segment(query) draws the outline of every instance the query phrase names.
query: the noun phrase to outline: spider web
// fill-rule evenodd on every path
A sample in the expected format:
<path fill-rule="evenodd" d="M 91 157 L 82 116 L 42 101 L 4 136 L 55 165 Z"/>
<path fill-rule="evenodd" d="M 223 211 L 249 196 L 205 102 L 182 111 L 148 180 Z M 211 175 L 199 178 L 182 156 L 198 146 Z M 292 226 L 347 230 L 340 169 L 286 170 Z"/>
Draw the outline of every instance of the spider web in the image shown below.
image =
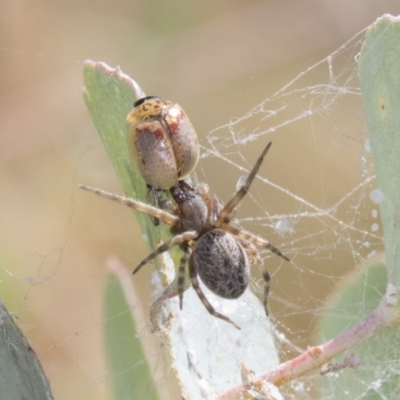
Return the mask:
<path fill-rule="evenodd" d="M 326 332 L 321 336 L 316 335 L 323 315 L 330 309 L 329 300 L 332 294 L 344 290 L 342 285 L 365 271 L 367 267 L 377 261 L 383 248 L 379 215 L 380 192 L 375 189 L 374 173 L 357 74 L 357 58 L 361 48 L 364 32 L 360 32 L 341 47 L 297 76 L 281 89 L 244 114 L 210 132 L 202 143 L 204 159 L 215 157 L 234 168 L 230 175 L 246 174 L 251 167 L 254 151 L 248 156 L 249 147 L 259 149 L 269 140 L 274 143 L 251 191 L 251 206 L 242 205 L 237 214 L 237 221 L 242 227 L 267 238 L 292 260 L 291 265 L 281 264 L 268 253 L 263 253 L 264 262 L 271 273 L 271 301 L 272 318 L 278 329 L 277 342 L 280 350 L 281 360 L 291 359 L 319 340 L 333 338 Z M 392 374 L 383 372 L 373 376 L 372 371 L 378 364 L 365 357 L 357 369 L 337 372 L 323 383 L 324 398 L 363 398 L 367 394 L 381 396 L 378 388 L 391 386 L 384 379 Z M 366 295 L 351 304 L 358 310 L 355 314 L 343 314 L 344 326 L 350 327 L 357 321 L 363 319 L 372 308 L 371 299 Z M 313 398 L 316 392 L 309 375 L 296 381 L 287 392 L 303 398 Z M 383 294 L 384 286 L 380 280 L 372 281 L 365 279 L 364 293 L 370 290 Z M 344 376 L 346 386 L 339 397 L 337 392 L 330 392 L 329 387 L 334 388 Z M 256 288 L 262 288 L 262 281 L 259 276 L 255 283 Z"/>
<path fill-rule="evenodd" d="M 273 146 L 248 196 L 237 212 L 235 223 L 256 234 L 267 238 L 293 261 L 288 265 L 264 250 L 261 255 L 272 276 L 270 307 L 272 311 L 271 319 L 276 328 L 275 336 L 282 360 L 287 360 L 306 350 L 309 345 L 322 339 L 316 333 L 321 319 L 329 309 L 328 294 L 340 291 L 346 276 L 361 273 L 382 247 L 378 215 L 379 193 L 374 188 L 374 177 L 357 76 L 357 59 L 363 36 L 362 32 L 342 47 L 295 78 L 284 87 L 243 115 L 232 119 L 229 123 L 212 131 L 201 140 L 202 158 L 195 180 L 206 181 L 221 198 L 229 199 L 236 190 L 228 182 L 237 181 L 237 188 L 243 180 L 240 176 L 248 174 L 260 150 L 270 140 Z M 190 374 L 178 373 L 190 398 L 211 398 L 236 384 L 238 375 L 228 371 L 230 362 L 249 369 L 256 375 L 274 366 L 275 362 L 270 345 L 257 340 L 245 342 L 242 354 L 234 344 L 239 338 L 226 332 L 226 325 L 211 320 L 214 329 L 199 332 L 199 326 L 207 326 L 209 317 L 190 289 L 185 294 L 182 322 L 173 334 L 177 341 L 178 357 L 188 362 Z M 348 378 L 350 373 L 359 375 L 360 396 L 374 389 L 379 383 L 368 374 L 369 383 L 361 371 L 367 360 L 351 354 L 344 356 L 342 365 L 357 367 L 357 372 L 350 369 L 341 374 L 340 360 L 325 370 L 334 372 L 322 384 L 323 398 L 336 398 L 337 393 L 330 394 L 329 387 L 335 387 L 335 377 Z M 306 397 L 314 395 L 317 389 L 308 376 L 286 387 L 283 391 Z M 356 316 L 349 312 L 345 320 L 348 328 L 367 314 L 367 308 L 364 299 L 358 300 Z M 256 321 L 260 319 L 259 311 L 247 309 L 252 300 L 243 297 L 230 305 L 242 311 L 241 315 L 256 316 Z M 244 337 L 248 338 L 258 329 L 261 336 L 265 335 L 264 326 L 246 319 L 237 322 L 244 328 Z M 212 364 L 217 354 L 227 364 L 220 380 L 212 379 L 218 372 Z M 226 303 L 206 292 L 207 296 L 220 312 L 229 315 Z M 256 268 L 252 290 L 260 295 L 264 284 Z M 261 349 L 269 349 L 270 355 L 263 355 L 262 359 L 269 359 L 270 364 L 260 364 Z M 217 171 L 227 171 L 217 176 L 207 171 L 209 161 Z M 365 289 L 382 290 L 369 282 Z M 217 180 L 221 176 L 225 177 L 226 185 Z M 355 398 L 353 390 L 349 390 L 349 398 Z M 200 346 L 201 338 L 205 338 L 205 345 Z"/>
<path fill-rule="evenodd" d="M 291 266 L 283 265 L 274 273 L 273 290 L 277 307 L 285 314 L 285 325 L 292 326 L 294 321 L 303 321 L 296 326 L 304 326 L 295 335 L 307 331 L 326 304 L 326 297 L 335 287 L 343 275 L 356 269 L 382 249 L 381 233 L 379 229 L 378 208 L 379 199 L 374 200 L 374 176 L 357 75 L 357 58 L 363 36 L 362 32 L 339 49 L 298 76 L 283 88 L 240 117 L 234 119 L 227 125 L 216 129 L 207 135 L 203 151 L 204 159 L 215 156 L 237 169 L 232 175 L 246 174 L 252 164 L 247 161 L 255 157 L 247 156 L 248 147 L 260 148 L 265 142 L 272 141 L 273 146 L 258 176 L 258 181 L 251 190 L 252 204 L 249 211 L 241 209 L 237 214 L 237 222 L 248 230 L 266 236 L 293 261 Z M 264 252 L 267 263 L 273 263 L 273 256 Z"/>
<path fill-rule="evenodd" d="M 341 288 L 350 275 L 363 272 L 383 249 L 378 206 L 381 199 L 375 188 L 374 175 L 357 74 L 357 59 L 365 32 L 362 31 L 330 55 L 304 71 L 282 88 L 243 114 L 239 115 L 200 138 L 202 158 L 194 179 L 207 182 L 222 201 L 230 199 L 241 177 L 247 174 L 265 144 L 272 140 L 273 145 L 248 195 L 237 211 L 235 221 L 238 225 L 270 241 L 292 260 L 286 264 L 266 251 L 261 251 L 261 256 L 271 276 L 270 309 L 276 344 L 282 361 L 291 359 L 323 339 L 316 336 L 320 321 L 330 306 L 329 297 Z M 104 398 L 104 389 L 114 378 L 106 373 L 102 352 L 91 343 L 93 333 L 98 337 L 104 323 L 94 310 L 99 309 L 78 292 L 78 286 L 92 285 L 97 276 L 80 273 L 74 276 L 65 271 L 66 266 L 78 263 L 83 266 L 89 257 L 78 244 L 86 239 L 89 222 L 76 223 L 84 217 L 78 205 L 71 200 L 68 225 L 73 234 L 73 240 L 54 244 L 51 252 L 27 256 L 35 260 L 33 269 L 16 273 L 3 266 L 2 272 L 9 277 L 8 288 L 15 288 L 15 281 L 23 282 L 22 299 L 17 308 L 19 316 L 23 317 L 26 310 L 37 309 L 40 316 L 34 321 L 35 327 L 53 324 L 46 316 L 47 309 L 53 309 L 60 330 L 58 335 L 34 342 L 33 346 L 44 361 L 51 380 L 63 372 L 63 366 L 53 358 L 59 348 L 75 353 L 75 387 L 66 389 L 61 398 Z M 391 376 L 398 374 L 398 365 L 394 362 L 381 367 L 376 374 L 377 360 L 363 356 L 357 369 L 339 369 L 327 376 L 322 390 L 315 383 L 319 371 L 285 386 L 282 392 L 301 398 L 314 398 L 323 390 L 324 399 L 339 398 L 328 389 L 337 386 L 335 379 L 345 376 L 348 381 L 341 398 L 361 398 L 367 393 L 383 394 Z M 139 336 L 145 347 L 161 397 L 164 388 L 175 379 L 168 354 L 161 343 L 149 333 L 149 300 L 156 298 L 154 282 L 159 278 L 149 269 L 142 274 L 138 302 L 145 310 L 137 315 L 140 327 Z M 128 220 L 126 212 L 106 203 L 100 212 L 97 208 L 98 220 L 106 213 L 106 221 L 131 226 L 133 218 Z M 241 355 L 221 344 L 217 347 L 204 349 L 204 359 L 210 359 L 217 353 L 227 352 L 237 365 L 244 361 Z M 341 315 L 349 327 L 367 315 L 365 303 L 357 299 L 355 316 L 348 311 Z M 263 281 L 259 269 L 253 267 L 251 290 L 262 298 Z M 121 245 L 122 258 L 132 265 L 132 237 Z M 76 324 L 69 324 L 71 315 L 60 316 L 64 311 L 64 301 L 76 304 Z M 64 300 L 55 296 L 61 285 L 54 278 L 71 281 L 76 290 L 62 291 Z M 182 342 L 192 373 L 196 374 L 196 356 Z M 192 312 L 196 299 L 187 291 L 184 298 L 185 311 Z M 365 279 L 364 291 L 379 291 L 374 282 Z M 359 397 L 352 391 L 346 396 L 345 390 L 353 385 L 361 388 Z M 108 164 L 104 172 L 110 182 L 116 180 Z M 213 320 L 210 324 L 211 335 L 219 334 Z M 67 191 L 74 193 L 77 181 L 76 176 Z M 141 235 L 131 232 L 135 244 L 142 240 Z M 85 168 L 94 160 L 83 154 Z M 79 380 L 82 371 L 90 377 L 89 381 Z M 206 398 L 209 388 L 205 387 L 198 398 Z M 393 340 L 385 336 L 382 341 L 389 347 Z M 104 243 L 107 230 L 114 232 L 104 221 Z M 147 255 L 144 247 L 134 258 Z M 106 259 L 107 250 L 99 254 L 99 260 Z M 25 331 L 30 331 L 29 321 L 25 321 Z M 90 199 L 90 205 L 97 204 L 97 199 Z M 345 353 L 338 363 L 351 355 Z M 104 175 L 98 186 L 104 187 Z M 165 390 L 164 399 L 172 393 Z M 121 240 L 115 233 L 114 241 Z M 58 302 L 53 305 L 52 295 Z"/>

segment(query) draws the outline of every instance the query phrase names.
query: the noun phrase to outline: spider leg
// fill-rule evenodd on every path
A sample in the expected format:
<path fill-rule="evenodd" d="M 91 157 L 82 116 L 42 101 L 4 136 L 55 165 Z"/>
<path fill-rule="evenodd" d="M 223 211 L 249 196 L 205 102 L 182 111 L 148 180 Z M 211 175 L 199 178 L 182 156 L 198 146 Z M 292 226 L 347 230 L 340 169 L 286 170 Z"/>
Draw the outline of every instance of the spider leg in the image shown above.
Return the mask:
<path fill-rule="evenodd" d="M 238 330 L 242 329 L 238 325 L 229 318 L 217 312 L 210 303 L 207 299 L 199 285 L 199 281 L 197 277 L 197 273 L 195 269 L 194 264 L 191 257 L 189 261 L 189 273 L 192 285 L 196 293 L 203 304 L 209 313 L 213 316 L 221 319 L 234 325 Z"/>
<path fill-rule="evenodd" d="M 268 298 L 270 286 L 270 276 L 267 270 L 264 266 L 259 255 L 257 250 L 254 245 L 246 240 L 240 239 L 240 241 L 242 245 L 250 254 L 253 258 L 256 264 L 261 266 L 262 270 L 262 274 L 264 282 L 264 290 L 263 303 L 266 315 L 268 316 L 269 315 L 268 304 Z"/>
<path fill-rule="evenodd" d="M 247 231 L 243 230 L 237 228 L 227 224 L 222 224 L 221 229 L 227 232 L 243 239 L 247 240 L 260 247 L 265 248 L 269 250 L 275 254 L 281 257 L 287 261 L 291 260 L 287 257 L 279 250 L 267 241 Z"/>
<path fill-rule="evenodd" d="M 167 251 L 173 247 L 182 243 L 186 241 L 192 240 L 199 236 L 196 231 L 188 231 L 174 237 L 161 245 L 140 262 L 138 266 L 134 269 L 133 274 L 137 273 L 142 267 L 153 259 L 160 254 Z"/>
<path fill-rule="evenodd" d="M 268 304 L 268 297 L 270 286 L 270 276 L 267 270 L 263 267 L 263 278 L 265 283 L 264 284 L 264 294 L 263 303 L 266 315 L 268 316 L 269 315 Z"/>
<path fill-rule="evenodd" d="M 235 236 L 235 238 L 250 255 L 251 264 L 256 264 L 261 265 L 262 261 L 260 257 L 256 247 L 250 242 L 249 241 L 238 236 Z"/>
<path fill-rule="evenodd" d="M 183 294 L 184 290 L 185 274 L 185 267 L 192 253 L 192 249 L 191 248 L 186 241 L 182 243 L 181 248 L 184 252 L 184 254 L 181 259 L 179 268 L 178 273 L 178 284 L 177 289 L 178 287 L 179 303 L 180 309 L 182 309 L 183 305 Z"/>
<path fill-rule="evenodd" d="M 268 304 L 268 297 L 270 285 L 270 276 L 268 272 L 264 266 L 257 250 L 255 246 L 250 242 L 240 237 L 236 236 L 236 240 L 238 240 L 243 247 L 250 255 L 254 262 L 262 267 L 262 271 L 264 282 L 264 292 L 263 303 L 266 315 L 269 315 L 268 307 L 267 302 Z"/>
<path fill-rule="evenodd" d="M 123 196 L 118 195 L 99 189 L 94 188 L 84 185 L 79 185 L 79 188 L 96 194 L 97 195 L 122 204 L 139 211 L 150 215 L 163 221 L 169 225 L 174 226 L 179 222 L 179 217 L 157 208 L 133 199 Z"/>
<path fill-rule="evenodd" d="M 218 228 L 223 224 L 230 221 L 229 215 L 234 209 L 237 205 L 247 193 L 263 161 L 263 160 L 271 146 L 272 142 L 269 142 L 256 162 L 251 171 L 244 185 L 237 192 L 232 199 L 228 202 L 220 213 L 214 225 Z"/>

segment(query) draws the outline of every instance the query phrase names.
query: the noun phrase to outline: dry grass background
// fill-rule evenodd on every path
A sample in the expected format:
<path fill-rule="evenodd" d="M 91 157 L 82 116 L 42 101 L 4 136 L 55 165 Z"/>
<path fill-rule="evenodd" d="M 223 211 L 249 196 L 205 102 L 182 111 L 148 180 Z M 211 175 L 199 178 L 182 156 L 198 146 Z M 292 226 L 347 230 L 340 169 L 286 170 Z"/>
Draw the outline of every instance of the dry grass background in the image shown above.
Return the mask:
<path fill-rule="evenodd" d="M 110 399 L 101 338 L 101 300 L 106 257 L 116 254 L 131 268 L 148 253 L 135 220 L 129 211 L 81 192 L 77 188 L 78 183 L 84 182 L 117 192 L 121 190 L 82 100 L 82 63 L 84 59 L 102 60 L 113 66 L 118 65 L 138 82 L 148 94 L 156 94 L 179 102 L 189 114 L 201 140 L 212 129 L 228 122 L 231 117 L 241 115 L 285 84 L 308 66 L 327 55 L 360 30 L 385 13 L 399 14 L 400 4 L 396 1 L 262 1 L 258 0 L 144 1 L 22 1 L 0 0 L 0 189 L 1 197 L 0 220 L 0 296 L 19 319 L 19 323 L 39 355 L 50 378 L 57 399 Z M 273 151 L 269 156 L 268 178 L 295 192 L 308 191 L 307 182 L 300 182 L 296 174 L 308 169 L 307 149 L 275 138 Z M 201 160 L 199 174 L 221 198 L 228 199 L 237 181 L 237 174 L 212 157 Z M 145 305 L 150 299 L 150 267 L 134 278 Z M 308 332 L 314 322 L 312 316 L 297 319 L 293 315 L 293 332 Z M 271 213 L 285 213 L 280 203 L 269 197 L 268 208 Z M 259 149 L 258 144 L 245 156 L 255 160 Z M 244 205 L 239 212 L 244 216 L 252 212 Z M 275 282 L 285 282 L 284 276 L 274 276 Z M 322 296 L 327 295 L 328 287 L 321 286 Z M 272 309 L 281 307 L 272 297 Z M 341 169 L 331 159 L 333 171 Z M 285 290 L 276 283 L 275 293 Z"/>

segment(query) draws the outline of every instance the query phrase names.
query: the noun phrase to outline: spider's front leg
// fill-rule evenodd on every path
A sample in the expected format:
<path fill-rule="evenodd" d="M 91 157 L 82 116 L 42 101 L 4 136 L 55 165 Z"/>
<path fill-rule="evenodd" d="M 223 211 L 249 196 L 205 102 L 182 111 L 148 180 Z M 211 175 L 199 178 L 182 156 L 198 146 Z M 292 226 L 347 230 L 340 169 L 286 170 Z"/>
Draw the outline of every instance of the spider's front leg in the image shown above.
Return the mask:
<path fill-rule="evenodd" d="M 229 223 L 233 215 L 232 213 L 238 204 L 248 192 L 253 181 L 267 153 L 271 146 L 272 142 L 269 142 L 258 159 L 250 172 L 244 185 L 238 190 L 234 196 L 225 206 L 220 213 L 217 219 L 214 224 L 215 227 L 218 228 L 225 224 Z"/>

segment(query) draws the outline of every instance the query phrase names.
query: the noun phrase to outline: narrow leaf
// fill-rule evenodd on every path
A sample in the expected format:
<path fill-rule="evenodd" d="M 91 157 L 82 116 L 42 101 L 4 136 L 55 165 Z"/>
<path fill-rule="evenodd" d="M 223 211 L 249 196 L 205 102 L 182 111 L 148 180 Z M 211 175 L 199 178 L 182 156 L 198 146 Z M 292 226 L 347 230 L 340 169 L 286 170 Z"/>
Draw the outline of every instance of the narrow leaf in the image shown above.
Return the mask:
<path fill-rule="evenodd" d="M 400 136 L 400 54 L 399 50 L 400 36 L 400 18 L 385 15 L 372 25 L 367 34 L 361 54 L 359 65 L 359 77 L 368 126 L 371 150 L 373 156 L 378 190 L 371 194 L 373 201 L 380 204 L 381 217 L 383 226 L 384 239 L 389 282 L 400 288 Z"/>

